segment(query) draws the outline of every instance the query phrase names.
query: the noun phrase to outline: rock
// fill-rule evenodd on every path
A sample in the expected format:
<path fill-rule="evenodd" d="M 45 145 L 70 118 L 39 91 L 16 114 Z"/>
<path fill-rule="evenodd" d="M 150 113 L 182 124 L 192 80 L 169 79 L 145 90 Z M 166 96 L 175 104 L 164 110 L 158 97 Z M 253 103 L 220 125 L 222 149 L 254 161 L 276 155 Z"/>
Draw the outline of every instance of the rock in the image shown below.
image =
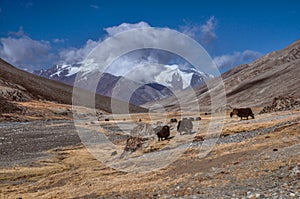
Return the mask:
<path fill-rule="evenodd" d="M 117 155 L 117 151 L 113 151 L 111 154 L 111 156 L 113 156 Z"/>
<path fill-rule="evenodd" d="M 149 139 L 154 139 L 156 135 L 156 130 L 155 132 L 156 127 L 155 129 L 152 128 L 152 125 L 148 124 L 140 123 L 142 124 L 137 124 L 139 125 L 135 127 L 131 132 L 131 136 L 135 137 L 139 137 Z M 161 129 L 161 127 L 159 128 L 157 126 L 157 130 L 158 129 Z"/>
<path fill-rule="evenodd" d="M 71 115 L 72 111 L 71 113 L 71 110 L 68 109 L 58 108 L 56 112 L 54 113 L 57 115 L 66 116 Z"/>
<path fill-rule="evenodd" d="M 294 197 L 297 195 L 294 193 L 290 193 L 289 196 Z"/>
<path fill-rule="evenodd" d="M 124 150 L 125 151 L 135 152 L 137 149 L 141 148 L 143 144 L 147 139 L 139 137 L 131 137 L 127 139 L 126 144 Z"/>
<path fill-rule="evenodd" d="M 7 99 L 7 100 L 19 102 L 23 102 L 32 100 L 32 97 L 30 96 L 25 92 L 21 91 L 21 90 L 8 87 L 1 87 L 0 92 L 0 96 Z"/>
<path fill-rule="evenodd" d="M 283 111 L 290 110 L 298 108 L 300 108 L 300 99 L 292 96 L 280 96 L 274 98 L 272 104 L 269 106 L 264 107 L 262 111 L 259 112 L 259 114 L 268 113 L 279 111 Z"/>
<path fill-rule="evenodd" d="M 290 177 L 291 175 L 291 177 L 295 176 L 300 173 L 300 171 L 298 167 L 299 166 L 295 166 L 295 167 L 291 169 Z"/>
<path fill-rule="evenodd" d="M 13 103 L 8 101 L 8 100 L 0 96 L 0 116 L 3 113 L 21 113 L 25 111 L 25 109 L 20 107 Z"/>

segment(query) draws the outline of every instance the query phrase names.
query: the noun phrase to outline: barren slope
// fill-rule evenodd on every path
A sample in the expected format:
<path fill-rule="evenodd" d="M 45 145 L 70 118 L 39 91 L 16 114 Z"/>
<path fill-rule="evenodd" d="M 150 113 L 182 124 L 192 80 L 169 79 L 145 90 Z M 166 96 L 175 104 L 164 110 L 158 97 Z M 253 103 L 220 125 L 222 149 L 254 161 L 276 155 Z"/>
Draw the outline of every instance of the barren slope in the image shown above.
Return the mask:
<path fill-rule="evenodd" d="M 20 70 L 14 67 L 8 63 L 1 59 L 0 60 L 0 102 L 5 104 L 7 102 L 20 102 L 36 100 L 45 100 L 59 103 L 72 105 L 72 97 L 73 87 L 62 83 L 58 82 L 34 75 L 25 71 Z M 111 98 L 104 96 L 96 95 L 96 108 L 109 112 L 111 112 Z M 137 106 L 129 105 L 131 112 L 145 112 L 146 110 Z M 82 89 L 80 95 L 85 96 L 92 96 L 93 94 Z M 127 104 L 121 101 L 117 101 L 120 106 L 127 106 Z"/>
<path fill-rule="evenodd" d="M 271 103 L 274 97 L 289 95 L 296 97 L 300 97 L 300 80 L 299 76 L 300 72 L 300 40 L 299 40 L 282 50 L 270 53 L 259 59 L 249 64 L 238 66 L 225 73 L 221 76 L 224 82 L 227 100 L 227 104 L 232 107 L 262 107 Z M 202 86 L 196 90 L 198 101 L 201 107 L 205 110 L 209 110 L 210 100 L 210 96 L 206 86 Z M 175 104 L 176 101 L 173 96 L 169 98 L 155 103 L 159 103 L 166 107 L 168 111 L 177 110 L 179 109 L 178 104 Z M 191 108 L 195 103 L 195 99 L 192 99 L 191 95 L 187 90 L 187 92 L 180 94 L 186 101 Z M 154 104 L 151 103 L 143 105 L 145 107 L 150 107 Z M 221 98 L 217 100 L 222 100 Z"/>

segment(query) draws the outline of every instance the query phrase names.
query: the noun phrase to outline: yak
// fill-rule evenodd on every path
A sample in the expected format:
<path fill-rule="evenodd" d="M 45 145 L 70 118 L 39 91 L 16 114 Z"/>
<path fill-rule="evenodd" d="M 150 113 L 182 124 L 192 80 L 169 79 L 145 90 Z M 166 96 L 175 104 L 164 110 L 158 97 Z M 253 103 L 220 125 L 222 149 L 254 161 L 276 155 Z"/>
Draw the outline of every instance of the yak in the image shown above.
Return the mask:
<path fill-rule="evenodd" d="M 177 119 L 176 118 L 172 118 L 171 117 L 170 122 L 173 123 L 177 122 Z"/>
<path fill-rule="evenodd" d="M 164 141 L 165 140 L 170 136 L 170 127 L 167 125 L 165 125 L 165 127 L 164 125 L 158 133 L 157 131 L 158 141 L 162 141 L 164 137 Z"/>
<path fill-rule="evenodd" d="M 199 121 L 201 120 L 201 117 L 195 117 L 197 118 L 194 120 Z"/>
<path fill-rule="evenodd" d="M 190 117 L 189 120 L 193 121 L 196 120 L 192 117 Z"/>
<path fill-rule="evenodd" d="M 183 119 L 179 121 L 177 127 L 177 131 L 180 132 L 180 135 L 182 132 L 191 133 L 193 128 L 193 124 L 191 119 L 183 118 Z"/>
<path fill-rule="evenodd" d="M 254 118 L 254 114 L 251 109 L 252 108 L 234 108 L 232 112 L 230 113 L 230 117 L 233 117 L 233 115 L 236 115 L 241 118 L 242 121 L 243 117 L 247 118 L 248 121 L 248 117 L 251 116 L 253 120 Z"/>

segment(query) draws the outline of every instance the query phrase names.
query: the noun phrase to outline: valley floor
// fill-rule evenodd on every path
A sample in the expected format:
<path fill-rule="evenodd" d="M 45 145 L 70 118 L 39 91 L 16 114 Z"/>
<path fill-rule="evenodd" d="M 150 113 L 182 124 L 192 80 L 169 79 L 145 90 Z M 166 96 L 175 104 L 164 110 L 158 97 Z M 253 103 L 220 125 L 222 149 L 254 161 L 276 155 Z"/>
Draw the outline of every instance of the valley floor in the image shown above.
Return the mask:
<path fill-rule="evenodd" d="M 9 126 L 9 123 L 0 125 L 0 145 L 1 153 L 0 176 L 0 198 L 300 198 L 300 110 L 257 115 L 254 120 L 250 119 L 241 121 L 237 118 L 226 117 L 223 131 L 218 142 L 210 153 L 205 158 L 199 158 L 199 148 L 191 147 L 178 159 L 170 165 L 160 170 L 144 173 L 128 173 L 112 169 L 95 159 L 81 143 L 70 122 L 62 121 L 44 123 L 40 122 L 14 125 Z M 162 143 L 167 144 L 173 140 L 167 140 L 162 142 L 154 141 L 158 145 Z M 204 124 L 210 121 L 208 116 L 200 121 Z M 32 131 L 32 139 L 25 135 Z M 69 141 L 65 146 L 59 140 Z M 27 142 L 32 148 L 24 146 Z M 13 131 L 18 136 L 12 136 Z M 46 139 L 48 144 L 43 144 Z"/>

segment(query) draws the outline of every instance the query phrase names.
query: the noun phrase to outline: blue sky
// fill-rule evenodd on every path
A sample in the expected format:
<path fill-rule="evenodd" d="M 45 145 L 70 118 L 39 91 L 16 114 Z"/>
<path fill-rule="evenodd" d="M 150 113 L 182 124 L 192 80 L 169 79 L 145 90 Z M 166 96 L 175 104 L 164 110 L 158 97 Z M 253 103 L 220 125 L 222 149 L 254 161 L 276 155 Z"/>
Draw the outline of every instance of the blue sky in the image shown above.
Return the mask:
<path fill-rule="evenodd" d="M 128 28 L 132 24 L 140 24 L 136 26 L 168 27 L 186 33 L 202 44 L 217 63 L 223 71 L 235 65 L 251 61 L 269 52 L 281 49 L 300 38 L 300 1 L 295 0 L 275 1 L 215 1 L 211 0 L 207 1 L 163 1 L 159 0 L 143 1 L 67 1 L 44 0 L 20 1 L 0 0 L 0 57 L 10 62 L 16 66 L 32 70 L 49 67 L 58 62 L 66 62 L 79 61 L 98 43 L 110 34 L 107 28 L 113 27 L 117 28 L 122 24 Z M 77 55 L 78 59 L 69 58 Z"/>

